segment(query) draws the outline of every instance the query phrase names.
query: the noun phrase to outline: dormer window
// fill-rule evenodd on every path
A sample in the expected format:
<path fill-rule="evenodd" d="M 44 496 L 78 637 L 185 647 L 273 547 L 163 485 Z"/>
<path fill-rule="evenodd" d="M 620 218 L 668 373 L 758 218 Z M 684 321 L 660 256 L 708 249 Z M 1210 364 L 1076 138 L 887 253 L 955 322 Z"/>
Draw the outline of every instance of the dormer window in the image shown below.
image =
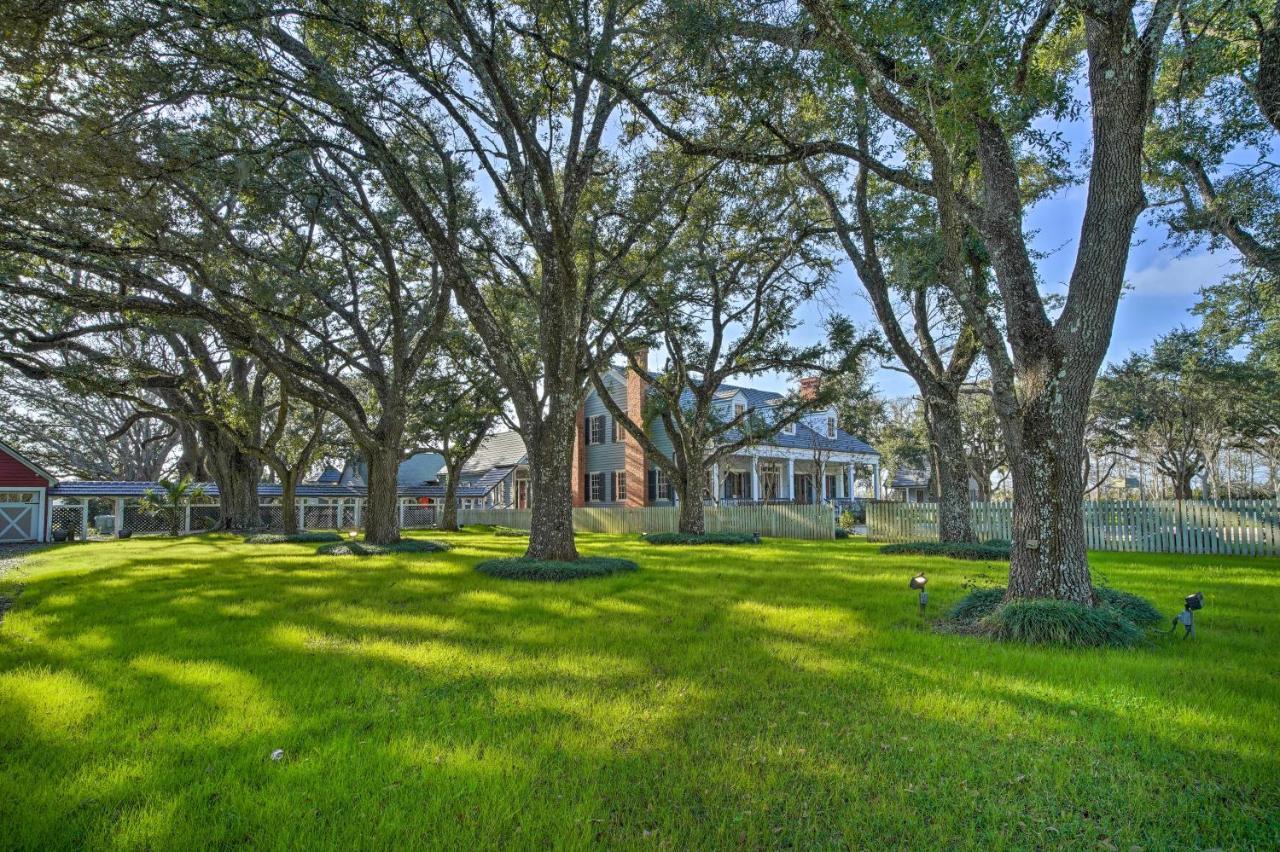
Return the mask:
<path fill-rule="evenodd" d="M 735 418 L 740 417 L 745 414 L 746 410 L 746 405 L 743 403 L 734 403 L 734 414 Z"/>
<path fill-rule="evenodd" d="M 796 425 L 794 422 L 784 426 L 783 431 L 784 434 L 794 436 L 796 433 Z"/>
<path fill-rule="evenodd" d="M 826 429 L 828 438 L 833 439 L 836 437 L 836 417 L 826 417 Z"/>

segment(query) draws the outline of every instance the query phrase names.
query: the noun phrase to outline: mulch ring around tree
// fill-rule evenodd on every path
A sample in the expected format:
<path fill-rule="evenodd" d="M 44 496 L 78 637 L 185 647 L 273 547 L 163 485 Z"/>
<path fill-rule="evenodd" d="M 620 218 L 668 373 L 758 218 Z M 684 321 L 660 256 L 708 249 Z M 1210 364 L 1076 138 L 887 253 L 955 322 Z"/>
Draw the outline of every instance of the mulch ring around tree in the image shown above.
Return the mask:
<path fill-rule="evenodd" d="M 498 579 L 560 582 L 569 580 L 608 576 L 612 574 L 638 570 L 637 564 L 627 559 L 604 557 L 583 557 L 575 561 L 564 561 L 542 560 L 519 557 L 485 560 L 475 566 L 479 572 Z"/>

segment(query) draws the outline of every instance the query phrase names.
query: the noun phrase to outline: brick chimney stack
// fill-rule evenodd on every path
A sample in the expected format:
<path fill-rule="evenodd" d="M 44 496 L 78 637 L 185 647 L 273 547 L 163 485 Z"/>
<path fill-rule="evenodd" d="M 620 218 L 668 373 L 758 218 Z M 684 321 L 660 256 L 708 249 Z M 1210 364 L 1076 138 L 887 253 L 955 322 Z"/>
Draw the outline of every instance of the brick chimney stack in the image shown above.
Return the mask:
<path fill-rule="evenodd" d="M 647 475 L 647 462 L 643 446 L 627 430 L 621 429 L 621 436 L 623 443 L 623 467 L 626 477 L 626 496 L 625 505 L 629 507 L 644 507 L 646 503 Z M 625 405 L 628 418 L 634 422 L 642 422 L 642 411 L 648 376 L 640 373 L 629 364 L 626 373 Z M 641 348 L 634 352 L 634 359 L 641 369 L 647 373 L 648 365 L 648 348 Z"/>
<path fill-rule="evenodd" d="M 801 397 L 807 400 L 812 400 L 817 396 L 822 379 L 818 376 L 809 376 L 800 379 L 799 386 L 799 390 Z"/>

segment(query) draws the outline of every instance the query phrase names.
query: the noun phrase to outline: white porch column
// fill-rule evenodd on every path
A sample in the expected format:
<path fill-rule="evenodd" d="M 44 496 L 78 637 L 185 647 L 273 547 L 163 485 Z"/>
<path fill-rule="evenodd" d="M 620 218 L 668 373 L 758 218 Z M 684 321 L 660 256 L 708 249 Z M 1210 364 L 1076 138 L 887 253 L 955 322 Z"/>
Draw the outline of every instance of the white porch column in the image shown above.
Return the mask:
<path fill-rule="evenodd" d="M 81 500 L 82 509 L 80 541 L 88 541 L 89 522 L 88 518 L 89 514 L 89 498 L 83 497 Z"/>
<path fill-rule="evenodd" d="M 795 489 L 795 476 L 794 467 L 795 459 L 788 457 L 786 463 L 786 491 L 788 499 L 794 502 L 796 498 Z"/>
<path fill-rule="evenodd" d="M 125 498 L 117 497 L 114 504 L 115 524 L 115 532 L 119 533 L 119 530 L 123 528 L 125 511 Z"/>
<path fill-rule="evenodd" d="M 305 509 L 307 501 L 305 497 L 296 501 L 296 508 L 292 510 L 297 512 L 297 524 L 299 528 L 305 530 Z"/>
<path fill-rule="evenodd" d="M 183 532 L 187 533 L 191 532 L 191 506 L 190 502 L 187 502 L 184 507 L 184 521 Z"/>
<path fill-rule="evenodd" d="M 361 514 L 363 501 L 359 498 L 355 498 L 354 503 L 354 528 L 359 529 L 361 525 Z"/>
<path fill-rule="evenodd" d="M 751 461 L 751 466 L 750 470 L 751 478 L 751 501 L 758 501 L 760 498 L 758 461 L 758 457 L 754 455 L 750 457 Z"/>
<path fill-rule="evenodd" d="M 854 498 L 855 482 L 856 478 L 855 469 L 855 464 L 851 462 L 846 465 L 846 498 L 851 500 Z"/>
<path fill-rule="evenodd" d="M 881 499 L 881 479 L 880 466 L 878 462 L 872 464 L 873 472 L 873 493 L 874 499 L 878 500 Z"/>
<path fill-rule="evenodd" d="M 711 491 L 711 498 L 714 504 L 720 504 L 722 494 L 721 489 L 720 469 L 717 461 L 712 464 L 711 471 L 712 484 Z"/>
<path fill-rule="evenodd" d="M 398 505 L 398 526 L 402 529 L 404 526 L 404 522 L 405 504 L 402 498 L 400 499 Z"/>
<path fill-rule="evenodd" d="M 822 501 L 826 502 L 829 498 L 827 491 L 827 475 L 825 465 L 815 473 L 820 480 L 819 488 Z"/>

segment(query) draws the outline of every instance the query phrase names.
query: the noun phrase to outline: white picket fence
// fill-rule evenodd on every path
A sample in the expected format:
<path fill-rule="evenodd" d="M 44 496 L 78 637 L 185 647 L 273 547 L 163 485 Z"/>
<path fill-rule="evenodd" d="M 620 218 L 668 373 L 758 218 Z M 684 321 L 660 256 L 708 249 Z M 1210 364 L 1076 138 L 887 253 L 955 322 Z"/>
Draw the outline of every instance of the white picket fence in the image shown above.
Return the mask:
<path fill-rule="evenodd" d="M 824 505 L 779 504 L 730 506 L 704 506 L 705 529 L 709 532 L 729 532 L 756 533 L 770 537 L 823 540 L 834 538 L 835 519 L 832 507 Z M 679 508 L 673 507 L 618 508 L 581 507 L 573 509 L 573 524 L 576 532 L 635 534 L 678 531 Z M 528 529 L 531 523 L 531 509 L 461 509 L 458 514 L 459 524 L 486 524 Z"/>
<path fill-rule="evenodd" d="M 1083 506 L 1086 541 L 1089 549 L 1105 551 L 1262 556 L 1280 556 L 1280 502 L 1257 500 L 1200 500 L 1192 501 L 1086 501 Z M 874 502 L 867 505 L 867 533 L 870 540 L 889 542 L 938 540 L 937 504 Z M 970 518 L 978 539 L 1011 539 L 1011 503 L 972 503 Z"/>

